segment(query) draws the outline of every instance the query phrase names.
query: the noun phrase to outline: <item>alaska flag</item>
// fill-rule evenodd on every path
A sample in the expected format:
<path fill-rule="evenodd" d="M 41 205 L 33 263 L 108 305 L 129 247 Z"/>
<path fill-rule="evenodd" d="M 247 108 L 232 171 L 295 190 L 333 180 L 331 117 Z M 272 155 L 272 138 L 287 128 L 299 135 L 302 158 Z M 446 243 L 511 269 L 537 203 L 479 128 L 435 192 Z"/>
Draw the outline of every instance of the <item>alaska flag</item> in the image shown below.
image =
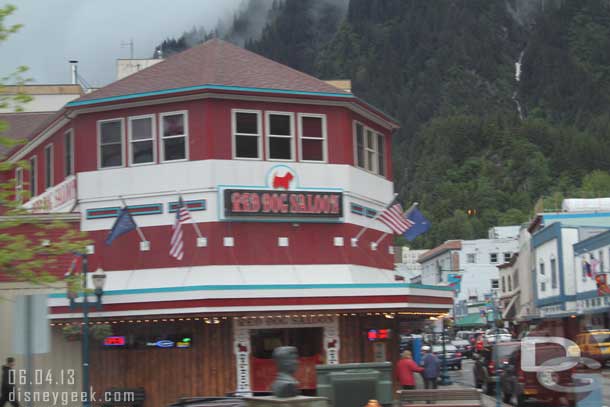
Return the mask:
<path fill-rule="evenodd" d="M 120 208 L 119 214 L 110 232 L 105 241 L 106 245 L 111 245 L 114 240 L 120 236 L 129 232 L 137 228 L 137 226 L 131 215 L 128 211 L 126 207 Z"/>
<path fill-rule="evenodd" d="M 411 221 L 413 224 L 403 235 L 407 240 L 411 241 L 421 234 L 426 233 L 430 227 L 430 223 L 418 209 L 416 206 L 408 215 L 407 219 Z"/>

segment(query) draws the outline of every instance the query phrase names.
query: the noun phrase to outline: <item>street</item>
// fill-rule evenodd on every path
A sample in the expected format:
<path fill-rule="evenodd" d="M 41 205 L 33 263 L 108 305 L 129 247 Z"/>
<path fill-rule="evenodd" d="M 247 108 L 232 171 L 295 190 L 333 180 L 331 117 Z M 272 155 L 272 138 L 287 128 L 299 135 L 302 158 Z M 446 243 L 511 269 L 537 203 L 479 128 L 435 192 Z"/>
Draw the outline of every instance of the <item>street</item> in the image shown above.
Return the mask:
<path fill-rule="evenodd" d="M 462 370 L 449 370 L 449 375 L 455 386 L 458 385 L 470 387 L 474 387 L 474 377 L 472 372 L 473 362 L 471 359 L 465 359 L 462 363 Z M 603 371 L 602 376 L 603 374 L 603 402 L 602 406 L 610 407 L 610 368 L 606 367 Z M 496 406 L 495 398 L 485 395 L 482 396 L 486 406 L 492 407 Z M 507 404 L 501 403 L 501 406 L 508 406 Z"/>

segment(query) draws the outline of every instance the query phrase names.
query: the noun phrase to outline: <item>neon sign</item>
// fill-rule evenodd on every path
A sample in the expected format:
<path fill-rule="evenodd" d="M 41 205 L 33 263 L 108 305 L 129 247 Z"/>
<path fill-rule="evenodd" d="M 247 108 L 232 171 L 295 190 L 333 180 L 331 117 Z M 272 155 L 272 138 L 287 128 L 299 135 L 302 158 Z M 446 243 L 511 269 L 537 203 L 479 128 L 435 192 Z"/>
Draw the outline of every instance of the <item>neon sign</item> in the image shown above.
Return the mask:
<path fill-rule="evenodd" d="M 112 336 L 104 338 L 104 343 L 103 341 L 104 346 L 125 346 L 126 344 L 126 338 L 123 336 Z"/>

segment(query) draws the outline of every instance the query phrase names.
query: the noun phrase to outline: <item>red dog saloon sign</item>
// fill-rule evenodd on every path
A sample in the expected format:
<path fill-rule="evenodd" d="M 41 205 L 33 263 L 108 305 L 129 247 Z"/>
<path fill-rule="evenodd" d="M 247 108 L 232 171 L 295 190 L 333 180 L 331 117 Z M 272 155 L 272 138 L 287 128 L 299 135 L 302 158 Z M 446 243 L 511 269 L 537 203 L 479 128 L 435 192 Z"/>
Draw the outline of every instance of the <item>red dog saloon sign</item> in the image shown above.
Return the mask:
<path fill-rule="evenodd" d="M 342 193 L 338 192 L 306 191 L 283 191 L 236 189 L 225 189 L 224 193 L 225 217 L 271 217 L 302 218 L 342 218 Z"/>

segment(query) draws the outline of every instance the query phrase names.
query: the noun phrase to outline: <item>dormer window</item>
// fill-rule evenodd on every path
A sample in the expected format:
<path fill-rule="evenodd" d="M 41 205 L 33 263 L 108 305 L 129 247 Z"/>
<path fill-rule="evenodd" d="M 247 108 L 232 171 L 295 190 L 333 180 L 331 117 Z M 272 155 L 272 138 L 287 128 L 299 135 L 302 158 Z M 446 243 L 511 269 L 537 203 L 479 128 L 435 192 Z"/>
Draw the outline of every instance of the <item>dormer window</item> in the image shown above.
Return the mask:
<path fill-rule="evenodd" d="M 251 159 L 258 160 L 262 158 L 261 125 L 261 115 L 260 111 L 244 110 L 232 110 L 233 156 L 240 159 Z M 281 153 L 279 149 L 275 151 L 276 155 Z"/>
<path fill-rule="evenodd" d="M 186 160 L 188 156 L 188 123 L 186 110 L 178 112 L 161 113 L 161 130 L 162 162 Z"/>
<path fill-rule="evenodd" d="M 123 138 L 124 130 L 123 119 L 111 119 L 111 120 L 98 121 L 99 164 L 99 168 L 114 168 L 123 166 Z"/>
<path fill-rule="evenodd" d="M 300 154 L 300 160 L 306 162 L 327 162 L 326 143 L 327 136 L 326 133 L 326 116 L 319 114 L 299 114 Z"/>

